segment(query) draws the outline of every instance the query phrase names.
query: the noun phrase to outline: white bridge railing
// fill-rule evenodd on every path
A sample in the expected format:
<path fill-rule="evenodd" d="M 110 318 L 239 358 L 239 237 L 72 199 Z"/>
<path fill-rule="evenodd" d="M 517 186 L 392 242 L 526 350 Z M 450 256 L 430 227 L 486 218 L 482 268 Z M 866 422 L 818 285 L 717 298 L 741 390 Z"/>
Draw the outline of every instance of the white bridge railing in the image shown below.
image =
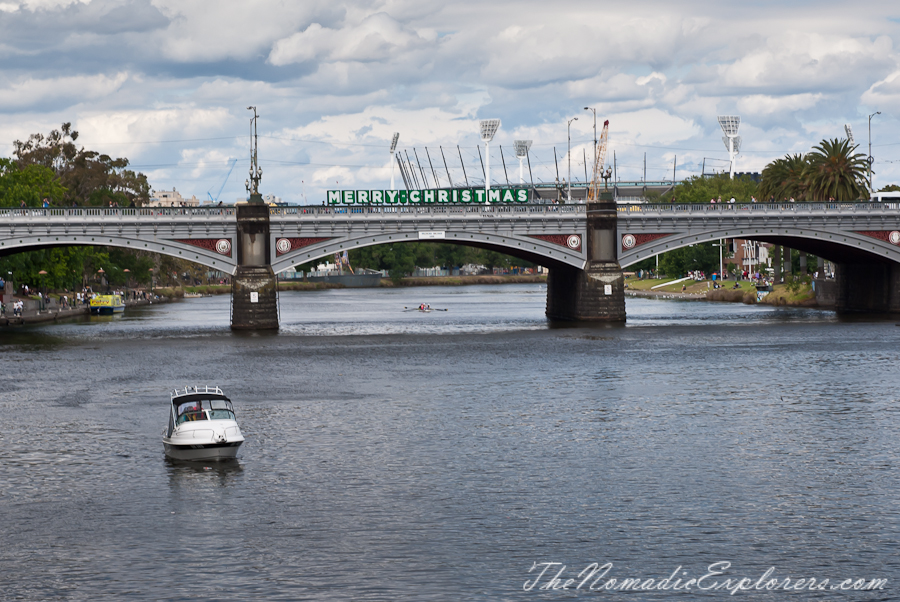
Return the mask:
<path fill-rule="evenodd" d="M 413 216 L 476 215 L 509 217 L 539 214 L 554 216 L 585 215 L 586 205 L 580 204 L 558 205 L 547 204 L 497 205 L 456 205 L 418 204 L 414 205 L 343 206 L 339 205 L 319 206 L 275 207 L 269 208 L 272 216 L 301 217 L 308 215 L 323 215 L 359 217 L 372 216 L 395 217 Z"/>
<path fill-rule="evenodd" d="M 53 217 L 76 217 L 85 218 L 108 217 L 146 217 L 150 218 L 167 217 L 193 216 L 206 218 L 213 217 L 235 216 L 235 207 L 231 207 L 210 207 L 206 208 L 186 207 L 164 207 L 154 208 L 144 207 L 136 208 L 120 207 L 104 207 L 34 208 L 29 207 L 19 208 L 0 208 L 0 220 L 11 218 Z"/>
<path fill-rule="evenodd" d="M 270 207 L 270 216 L 277 217 L 333 216 L 365 219 L 369 217 L 400 218 L 419 216 L 454 216 L 521 217 L 539 215 L 550 217 L 585 216 L 587 206 L 583 204 L 463 205 L 435 205 L 404 205 L 358 206 L 349 205 Z M 881 214 L 900 215 L 900 203 L 891 202 L 813 203 L 785 203 L 649 204 L 619 204 L 617 208 L 620 217 L 697 215 L 775 215 Z M 236 214 L 235 206 L 223 207 L 102 208 L 98 207 L 40 208 L 0 208 L 0 221 L 40 218 L 78 218 L 92 220 L 98 218 L 132 218 L 137 217 L 150 219 L 180 217 L 205 219 L 216 218 L 234 218 Z"/>
<path fill-rule="evenodd" d="M 737 203 L 733 204 L 723 203 L 710 204 L 696 203 L 674 204 L 670 203 L 618 205 L 618 211 L 621 218 L 632 215 L 675 216 L 685 214 L 719 214 L 782 215 L 786 214 L 807 215 L 817 215 L 859 213 L 900 214 L 900 203 L 864 202 L 825 202 L 821 203 L 805 202 L 793 203 Z"/>

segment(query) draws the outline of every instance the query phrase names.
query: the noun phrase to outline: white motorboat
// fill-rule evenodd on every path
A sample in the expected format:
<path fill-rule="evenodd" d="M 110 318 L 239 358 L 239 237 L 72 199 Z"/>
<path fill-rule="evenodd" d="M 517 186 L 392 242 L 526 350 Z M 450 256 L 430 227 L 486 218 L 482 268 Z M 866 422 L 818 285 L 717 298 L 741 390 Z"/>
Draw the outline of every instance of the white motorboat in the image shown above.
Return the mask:
<path fill-rule="evenodd" d="M 233 459 L 244 439 L 235 417 L 232 403 L 219 387 L 195 386 L 173 391 L 171 397 L 169 423 L 163 434 L 165 453 L 168 457 L 179 460 L 215 461 Z"/>

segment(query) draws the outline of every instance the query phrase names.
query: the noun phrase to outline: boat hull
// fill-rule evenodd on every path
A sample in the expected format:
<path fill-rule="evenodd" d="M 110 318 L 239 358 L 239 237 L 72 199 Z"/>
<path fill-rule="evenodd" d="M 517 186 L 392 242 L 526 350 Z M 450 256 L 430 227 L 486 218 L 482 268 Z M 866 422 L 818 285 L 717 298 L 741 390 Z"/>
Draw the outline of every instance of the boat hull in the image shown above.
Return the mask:
<path fill-rule="evenodd" d="M 111 306 L 91 307 L 91 314 L 96 315 L 112 315 L 115 313 L 123 313 L 126 306 L 122 305 L 123 306 Z"/>
<path fill-rule="evenodd" d="M 218 461 L 235 459 L 239 448 L 243 441 L 202 444 L 176 444 L 168 442 L 164 439 L 164 447 L 166 456 L 170 458 L 178 460 L 209 461 Z"/>

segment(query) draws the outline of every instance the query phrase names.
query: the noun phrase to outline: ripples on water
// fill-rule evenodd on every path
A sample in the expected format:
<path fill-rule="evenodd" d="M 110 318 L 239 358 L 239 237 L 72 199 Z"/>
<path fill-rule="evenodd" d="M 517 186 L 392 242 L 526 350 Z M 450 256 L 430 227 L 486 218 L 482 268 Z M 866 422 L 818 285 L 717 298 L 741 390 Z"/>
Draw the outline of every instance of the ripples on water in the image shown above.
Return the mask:
<path fill-rule="evenodd" d="M 129 311 L 121 318 L 55 325 L 0 334 L 0 518 L 0 598 L 35 600 L 203 599 L 278 600 L 489 600 L 590 598 L 604 594 L 521 591 L 533 562 L 564 562 L 576 573 L 590 562 L 614 562 L 610 577 L 664 577 L 680 566 L 697 578 L 712 561 L 732 561 L 731 577 L 758 577 L 772 565 L 780 576 L 889 578 L 887 594 L 852 599 L 893 599 L 898 575 L 897 538 L 898 343 L 900 331 L 892 322 L 841 322 L 828 312 L 725 304 L 629 299 L 627 327 L 549 328 L 544 318 L 544 287 L 526 286 L 326 291 L 282 294 L 280 334 L 231 334 L 226 296 Z M 160 441 L 170 388 L 196 383 L 220 384 L 233 399 L 247 439 L 237 462 L 219 466 L 166 462 Z M 632 600 L 725 599 L 724 593 L 617 594 Z M 817 593 L 739 593 L 761 599 L 826 599 Z M 401 312 L 423 302 L 450 312 Z"/>

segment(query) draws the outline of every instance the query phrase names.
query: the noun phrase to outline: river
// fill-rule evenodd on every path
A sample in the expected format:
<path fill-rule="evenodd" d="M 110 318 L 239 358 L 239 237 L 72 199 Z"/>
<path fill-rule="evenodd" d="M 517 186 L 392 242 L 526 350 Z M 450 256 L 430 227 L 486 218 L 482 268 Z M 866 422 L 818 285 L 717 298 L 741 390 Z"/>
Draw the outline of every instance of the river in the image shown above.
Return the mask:
<path fill-rule="evenodd" d="M 627 326 L 551 328 L 543 316 L 546 290 L 541 284 L 287 292 L 280 299 L 282 330 L 277 334 L 231 333 L 226 295 L 128 310 L 125 315 L 0 332 L 0 600 L 562 600 L 566 599 L 713 600 L 732 598 L 726 589 L 707 591 L 697 586 L 660 592 L 591 591 L 615 579 L 699 578 L 727 561 L 731 567 L 700 585 L 763 576 L 806 580 L 888 579 L 879 593 L 741 591 L 735 597 L 766 600 L 888 600 L 898 596 L 898 443 L 900 432 L 900 330 L 893 321 L 837 319 L 833 313 L 804 309 L 629 298 Z M 194 384 L 220 385 L 232 399 L 247 440 L 233 463 L 189 465 L 166 461 L 161 444 L 171 389 Z M 593 563 L 610 563 L 606 575 L 583 584 L 575 577 Z M 447 312 L 403 312 L 423 301 Z"/>

